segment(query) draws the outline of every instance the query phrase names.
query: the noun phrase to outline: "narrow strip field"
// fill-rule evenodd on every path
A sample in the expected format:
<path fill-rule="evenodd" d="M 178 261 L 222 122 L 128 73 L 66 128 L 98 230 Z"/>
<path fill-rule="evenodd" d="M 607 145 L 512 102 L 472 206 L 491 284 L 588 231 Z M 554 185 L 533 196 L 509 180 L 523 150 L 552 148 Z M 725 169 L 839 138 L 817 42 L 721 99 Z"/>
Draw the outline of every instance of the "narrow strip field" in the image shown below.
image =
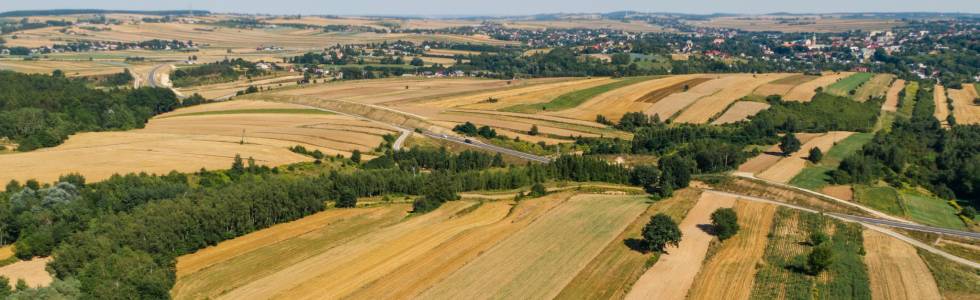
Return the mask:
<path fill-rule="evenodd" d="M 894 82 L 887 92 L 886 94 L 885 101 L 882 106 L 882 110 L 885 111 L 896 112 L 898 108 L 899 102 L 899 95 L 901 91 L 905 88 L 905 80 L 899 79 L 894 81 Z"/>
<path fill-rule="evenodd" d="M 883 98 L 889 90 L 895 76 L 891 74 L 876 74 L 876 75 L 862 84 L 855 92 L 853 98 L 858 101 L 864 102 L 876 98 Z"/>
<path fill-rule="evenodd" d="M 714 237 L 704 230 L 703 226 L 710 223 L 710 214 L 719 208 L 732 207 L 735 203 L 735 197 L 714 193 L 703 193 L 697 203 L 679 225 L 682 235 L 682 239 L 678 247 L 668 246 L 667 253 L 662 255 L 655 265 L 644 273 L 634 285 L 625 299 L 662 299 L 667 300 L 684 299 L 687 294 L 700 270 L 710 242 Z"/>
<path fill-rule="evenodd" d="M 777 206 L 755 202 L 739 201 L 735 203 L 735 210 L 739 218 L 739 231 L 735 236 L 721 243 L 720 249 L 707 261 L 696 279 L 692 288 L 688 295 L 689 299 L 749 299 L 755 276 L 756 266 L 762 259 L 768 241 L 767 236 L 771 227 Z"/>
<path fill-rule="evenodd" d="M 699 99 L 681 112 L 674 120 L 678 122 L 702 124 L 709 122 L 713 117 L 717 116 L 723 112 L 736 101 L 741 98 L 748 95 L 754 90 L 761 85 L 771 81 L 789 76 L 791 74 L 756 74 L 751 76 L 747 76 L 742 80 L 736 82 L 716 93 Z"/>
<path fill-rule="evenodd" d="M 975 85 L 968 84 L 964 84 L 962 89 L 949 89 L 949 96 L 953 101 L 953 114 L 958 124 L 980 124 L 980 105 L 974 102 L 976 99 L 980 98 Z"/>
<path fill-rule="evenodd" d="M 806 160 L 810 149 L 814 148 L 818 148 L 825 153 L 830 150 L 834 144 L 850 136 L 852 132 L 830 132 L 826 134 L 815 138 L 803 144 L 799 151 L 795 152 L 789 156 L 781 159 L 775 164 L 757 175 L 758 177 L 769 180 L 784 183 L 788 182 L 807 166 L 808 160 Z"/>
<path fill-rule="evenodd" d="M 904 242 L 873 230 L 864 230 L 863 236 L 866 253 L 864 260 L 868 268 L 872 297 L 874 299 L 917 299 L 926 300 L 942 298 L 935 281 L 927 266 L 917 254 L 914 247 Z"/>
<path fill-rule="evenodd" d="M 620 88 L 652 79 L 649 77 L 631 77 L 610 82 L 608 81 L 599 81 L 602 85 L 583 86 L 576 86 L 577 90 L 566 91 L 562 90 L 557 92 L 566 92 L 557 97 L 550 98 L 550 101 L 539 102 L 535 103 L 519 104 L 502 108 L 501 111 L 528 113 L 535 113 L 545 111 L 560 111 L 576 107 L 600 94 L 605 93 Z M 474 106 L 471 108 L 482 109 L 492 109 L 492 107 L 486 107 Z M 519 103 L 519 101 L 509 101 L 506 103 Z M 504 100 L 495 98 L 498 102 Z M 543 99 L 548 100 L 549 98 Z"/>
<path fill-rule="evenodd" d="M 652 104 L 643 101 L 646 96 L 661 90 L 668 90 L 675 91 L 671 87 L 683 86 L 683 83 L 704 76 L 700 75 L 676 75 L 650 80 L 616 89 L 596 96 L 576 107 L 556 113 L 552 112 L 548 114 L 590 121 L 595 120 L 597 115 L 602 115 L 611 120 L 618 120 L 624 113 L 644 110 Z"/>
<path fill-rule="evenodd" d="M 800 74 L 795 74 L 790 76 L 780 79 L 771 82 L 760 86 L 753 91 L 752 94 L 765 97 L 772 95 L 777 95 L 784 96 L 788 94 L 790 90 L 799 85 L 819 78 L 819 76 L 806 75 Z"/>
<path fill-rule="evenodd" d="M 761 102 L 749 101 L 737 101 L 730 107 L 719 117 L 712 122 L 712 124 L 717 125 L 733 123 L 746 120 L 750 117 L 755 115 L 769 108 L 769 104 Z"/>
<path fill-rule="evenodd" d="M 450 95 L 434 100 L 420 99 L 414 103 L 431 108 L 462 108 L 492 110 L 504 109 L 510 107 L 525 105 L 533 109 L 536 104 L 540 110 L 540 105 L 545 105 L 553 103 L 549 108 L 559 109 L 571 106 L 577 101 L 584 101 L 584 99 L 561 97 L 582 90 L 590 90 L 599 86 L 617 83 L 616 80 L 606 77 L 598 77 L 596 78 L 562 78 L 538 84 L 525 83 L 520 86 L 477 92 L 465 93 L 456 96 Z"/>
<path fill-rule="evenodd" d="M 580 195 L 569 200 L 523 230 L 503 241 L 428 290 L 419 297 L 426 299 L 482 299 L 493 298 L 534 299 L 553 298 L 597 255 L 639 215 L 643 212 L 646 205 L 644 196 L 616 196 Z"/>
<path fill-rule="evenodd" d="M 936 84 L 934 88 L 934 95 L 933 99 L 935 106 L 934 117 L 941 123 L 945 126 L 949 126 L 947 119 L 950 113 L 948 106 L 946 93 L 945 89 L 942 85 Z"/>
<path fill-rule="evenodd" d="M 667 120 L 702 98 L 720 93 L 724 89 L 729 88 L 737 84 L 745 84 L 747 80 L 744 75 L 718 75 L 713 79 L 681 93 L 676 93 L 664 98 L 650 106 L 644 112 L 648 115 L 655 115 L 659 116 L 661 120 Z"/>
<path fill-rule="evenodd" d="M 825 89 L 827 93 L 844 97 L 849 97 L 856 94 L 856 90 L 864 84 L 875 75 L 871 73 L 856 73 L 846 77 L 826 87 Z"/>
<path fill-rule="evenodd" d="M 598 255 L 562 290 L 556 299 L 621 299 L 626 295 L 633 284 L 646 270 L 645 265 L 654 254 L 647 254 L 629 247 L 628 242 L 641 240 L 642 229 L 654 214 L 663 213 L 676 220 L 683 219 L 694 205 L 701 194 L 700 190 L 689 188 L 676 191 L 673 196 L 650 205 L 646 212 L 638 217 Z"/>
<path fill-rule="evenodd" d="M 786 100 L 808 102 L 817 94 L 815 90 L 819 87 L 824 88 L 840 80 L 853 74 L 852 72 L 841 72 L 832 74 L 824 75 L 816 79 L 798 85 L 789 91 L 784 98 Z"/>

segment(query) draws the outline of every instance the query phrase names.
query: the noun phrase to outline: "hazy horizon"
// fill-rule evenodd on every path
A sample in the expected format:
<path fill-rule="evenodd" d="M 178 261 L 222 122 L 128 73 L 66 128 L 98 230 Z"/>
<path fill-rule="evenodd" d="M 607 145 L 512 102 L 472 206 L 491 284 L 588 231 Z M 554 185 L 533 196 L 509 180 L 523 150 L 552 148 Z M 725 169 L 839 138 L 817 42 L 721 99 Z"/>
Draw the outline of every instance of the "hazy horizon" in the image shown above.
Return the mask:
<path fill-rule="evenodd" d="M 717 1 L 695 0 L 679 2 L 628 0 L 598 2 L 581 0 L 550 1 L 519 1 L 515 0 L 473 1 L 426 0 L 407 2 L 403 1 L 371 0 L 349 2 L 304 0 L 279 0 L 270 5 L 268 1 L 247 0 L 237 1 L 216 0 L 194 1 L 173 1 L 166 3 L 155 1 L 128 1 L 124 3 L 108 0 L 73 1 L 69 0 L 42 0 L 38 1 L 5 3 L 0 11 L 62 9 L 160 10 L 180 10 L 191 9 L 206 10 L 219 13 L 283 14 L 329 15 L 391 15 L 414 16 L 505 16 L 553 13 L 602 13 L 627 10 L 645 12 L 704 14 L 722 13 L 743 14 L 794 13 L 798 14 L 817 13 L 887 13 L 910 12 L 961 13 L 980 13 L 980 1 L 947 0 L 923 1 L 894 1 L 880 0 L 858 1 L 830 0 L 815 2 L 793 2 L 766 0 L 735 1 Z"/>

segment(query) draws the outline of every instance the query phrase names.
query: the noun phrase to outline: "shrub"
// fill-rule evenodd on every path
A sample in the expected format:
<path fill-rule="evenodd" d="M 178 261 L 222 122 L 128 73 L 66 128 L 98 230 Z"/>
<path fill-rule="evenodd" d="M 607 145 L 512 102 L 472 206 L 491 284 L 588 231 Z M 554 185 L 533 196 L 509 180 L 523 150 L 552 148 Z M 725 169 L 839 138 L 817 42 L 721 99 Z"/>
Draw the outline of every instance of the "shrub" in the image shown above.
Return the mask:
<path fill-rule="evenodd" d="M 823 246 L 816 246 L 811 252 L 808 256 L 806 262 L 806 270 L 809 274 L 813 275 L 817 275 L 821 272 L 825 270 L 832 264 L 833 260 L 833 253 L 829 247 Z"/>
<path fill-rule="evenodd" d="M 823 154 L 821 150 L 817 147 L 814 147 L 809 150 L 808 160 L 812 162 L 813 163 L 818 163 L 822 160 Z"/>
<path fill-rule="evenodd" d="M 663 213 L 659 213 L 650 219 L 647 225 L 645 225 L 642 231 L 642 235 L 646 246 L 648 250 L 663 252 L 666 245 L 672 245 L 677 246 L 681 240 L 682 235 L 675 221 Z"/>

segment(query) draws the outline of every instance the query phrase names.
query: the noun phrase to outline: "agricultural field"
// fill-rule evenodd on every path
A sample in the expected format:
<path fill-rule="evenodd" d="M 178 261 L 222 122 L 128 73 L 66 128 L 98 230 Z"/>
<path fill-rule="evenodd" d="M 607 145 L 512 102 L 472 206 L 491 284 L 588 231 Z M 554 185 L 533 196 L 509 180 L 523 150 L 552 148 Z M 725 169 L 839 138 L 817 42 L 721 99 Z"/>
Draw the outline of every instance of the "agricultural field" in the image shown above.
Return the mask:
<path fill-rule="evenodd" d="M 945 201 L 926 192 L 913 189 L 897 189 L 887 186 L 854 185 L 854 201 L 868 206 L 893 216 L 911 220 L 918 223 L 939 227 L 966 230 L 966 225 L 956 215 L 957 211 Z"/>
<path fill-rule="evenodd" d="M 793 88 L 799 85 L 819 78 L 818 76 L 799 74 L 794 74 L 762 85 L 755 89 L 752 94 L 764 97 L 774 95 L 786 96 Z"/>
<path fill-rule="evenodd" d="M 870 100 L 874 98 L 886 98 L 886 93 L 893 89 L 891 87 L 895 77 L 893 74 L 875 74 L 873 77 L 865 82 L 857 89 L 852 97 L 856 100 L 862 102 Z"/>
<path fill-rule="evenodd" d="M 947 118 L 950 114 L 946 90 L 944 86 L 937 84 L 934 86 L 933 95 L 934 93 L 933 99 L 935 106 L 934 117 L 942 124 L 947 127 L 949 126 Z"/>
<path fill-rule="evenodd" d="M 799 151 L 793 153 L 786 157 L 779 159 L 779 161 L 762 171 L 756 174 L 757 177 L 777 182 L 787 183 L 807 166 L 808 162 L 807 157 L 810 149 L 815 147 L 820 149 L 825 153 L 831 149 L 834 144 L 847 138 L 854 133 L 848 132 L 829 132 L 803 143 Z"/>
<path fill-rule="evenodd" d="M 839 72 L 837 73 L 826 74 L 818 78 L 800 84 L 790 90 L 783 98 L 786 100 L 794 101 L 809 102 L 816 94 L 816 88 L 824 88 L 841 80 L 850 76 L 855 73 L 849 72 Z"/>
<path fill-rule="evenodd" d="M 683 109 L 674 120 L 678 122 L 689 123 L 704 124 L 719 116 L 736 101 L 748 95 L 754 90 L 761 85 L 774 80 L 788 76 L 790 74 L 756 74 L 751 76 L 730 84 L 729 86 L 715 93 L 698 99 L 693 103 Z"/>
<path fill-rule="evenodd" d="M 0 59 L 0 70 L 8 70 L 22 73 L 37 74 L 50 74 L 55 70 L 60 70 L 64 72 L 65 76 L 72 77 L 106 75 L 120 73 L 126 69 L 132 67 L 132 65 L 119 61 L 106 61 L 100 60 L 96 61 L 80 60 L 43 60 L 33 61 Z"/>
<path fill-rule="evenodd" d="M 865 19 L 853 19 L 824 15 L 819 16 L 813 15 L 768 15 L 766 16 L 732 16 L 718 17 L 703 21 L 688 21 L 693 25 L 720 28 L 732 28 L 749 31 L 811 32 L 838 32 L 854 30 L 872 31 L 877 30 L 888 30 L 894 27 L 902 25 L 906 23 L 900 20 L 871 18 Z"/>
<path fill-rule="evenodd" d="M 953 114 L 958 124 L 980 124 L 980 104 L 976 103 L 975 100 L 980 98 L 975 85 L 965 84 L 962 89 L 948 89 L 949 97 L 953 102 Z"/>
<path fill-rule="evenodd" d="M 886 112 L 897 112 L 899 104 L 899 100 L 900 93 L 906 86 L 906 81 L 901 79 L 896 79 L 886 93 L 885 101 L 882 105 L 882 110 Z"/>
<path fill-rule="evenodd" d="M 354 150 L 369 152 L 380 144 L 384 134 L 399 134 L 388 126 L 347 116 L 331 114 L 306 107 L 279 103 L 244 101 L 232 101 L 191 107 L 161 115 L 153 119 L 142 129 L 119 132 L 90 132 L 73 135 L 63 145 L 36 151 L 0 155 L 0 181 L 36 179 L 42 182 L 53 182 L 62 174 L 77 172 L 94 181 L 101 180 L 117 173 L 144 172 L 161 174 L 173 171 L 192 172 L 202 169 L 226 169 L 237 153 L 245 158 L 252 157 L 261 164 L 273 166 L 298 162 L 313 159 L 291 152 L 288 148 L 300 144 L 312 150 L 317 149 L 328 155 L 349 155 Z"/>
<path fill-rule="evenodd" d="M 710 223 L 710 214 L 719 208 L 731 207 L 735 205 L 736 198 L 716 193 L 705 192 L 684 219 L 678 225 L 683 235 L 678 247 L 667 246 L 666 253 L 660 256 L 659 260 L 637 280 L 625 299 L 684 299 L 701 269 L 711 241 L 714 237 L 701 228 L 701 224 Z"/>
<path fill-rule="evenodd" d="M 571 29 L 575 28 L 598 29 L 607 29 L 620 30 L 634 32 L 661 32 L 665 31 L 663 28 L 646 22 L 636 21 L 625 22 L 617 20 L 600 20 L 578 19 L 569 19 L 567 20 L 541 21 L 514 21 L 504 22 L 503 26 L 515 28 L 539 30 L 552 29 Z"/>
<path fill-rule="evenodd" d="M 772 225 L 776 209 L 775 205 L 743 201 L 737 201 L 734 208 L 739 218 L 739 232 L 731 238 L 720 243 L 717 250 L 705 262 L 692 287 L 687 296 L 691 299 L 748 299 L 750 295 L 754 281 L 757 263 L 761 262 L 768 241 L 767 236 Z"/>
<path fill-rule="evenodd" d="M 857 152 L 874 137 L 874 134 L 868 133 L 855 133 L 834 144 L 829 151 L 824 152 L 824 156 L 820 162 L 816 164 L 811 163 L 804 169 L 791 179 L 789 183 L 796 186 L 813 190 L 819 190 L 830 183 L 830 178 L 827 172 L 835 170 L 843 159 Z"/>
<path fill-rule="evenodd" d="M 919 86 L 918 82 L 912 81 L 907 84 L 904 90 L 904 96 L 900 101 L 898 107 L 898 115 L 903 116 L 907 118 L 911 117 L 912 112 L 916 103 Z"/>
<path fill-rule="evenodd" d="M 670 95 L 684 91 L 684 85 L 693 90 L 705 81 L 701 75 L 679 75 L 650 80 L 644 82 L 623 87 L 597 95 L 576 107 L 559 112 L 552 112 L 547 114 L 558 115 L 583 120 L 595 120 L 597 115 L 602 115 L 611 120 L 617 120 L 624 114 L 628 112 L 644 111 Z M 666 116 L 661 118 L 665 120 Z"/>
<path fill-rule="evenodd" d="M 281 298 L 323 297 L 328 289 L 330 297 L 379 297 L 384 298 L 445 297 L 469 293 L 477 297 L 505 297 L 509 295 L 556 295 L 601 252 L 615 245 L 626 248 L 617 237 L 647 209 L 645 197 L 577 194 L 573 192 L 558 192 L 544 197 L 514 202 L 509 200 L 486 202 L 467 200 L 452 202 L 431 213 L 405 218 L 409 208 L 401 203 L 350 209 L 329 210 L 291 223 L 282 224 L 222 243 L 178 259 L 178 284 L 171 293 L 176 299 L 207 298 L 235 299 L 242 295 Z M 691 199 L 689 195 L 660 203 L 658 210 L 683 214 Z M 644 254 L 624 253 L 640 257 L 625 268 L 643 266 Z M 560 244 L 563 251 L 544 256 L 539 255 Z"/>
<path fill-rule="evenodd" d="M 630 77 L 632 78 L 622 79 L 611 82 L 602 81 L 602 85 L 579 87 L 574 87 L 574 89 L 564 90 L 560 90 L 562 93 L 558 96 L 544 97 L 544 99 L 551 99 L 549 101 L 534 103 L 519 104 L 502 108 L 503 111 L 526 113 L 551 112 L 564 110 L 576 107 L 600 94 L 604 93 L 630 85 L 651 79 L 647 77 Z M 486 107 L 473 106 L 470 108 L 481 109 L 494 109 L 491 107 Z"/>
<path fill-rule="evenodd" d="M 875 75 L 871 73 L 856 73 L 846 77 L 826 87 L 826 93 L 844 97 L 853 97 L 857 95 L 856 91 L 860 88 Z M 867 99 L 859 99 L 855 97 L 855 99 L 862 101 Z"/>
<path fill-rule="evenodd" d="M 49 285 L 53 280 L 52 275 L 45 270 L 46 264 L 51 261 L 51 258 L 35 258 L 30 260 L 20 261 L 0 267 L 0 276 L 6 277 L 9 281 L 10 286 L 12 289 L 19 279 L 23 279 L 29 287 L 39 287 Z"/>
<path fill-rule="evenodd" d="M 773 225 L 770 230 L 763 260 L 758 266 L 750 299 L 843 299 L 871 299 L 871 292 L 868 271 L 861 254 L 863 247 L 862 228 L 859 224 L 846 223 L 815 214 L 795 211 L 785 208 L 778 208 Z M 824 232 L 828 238 L 824 243 L 828 243 L 834 258 L 833 264 L 819 276 L 812 276 L 805 273 L 804 263 L 806 256 L 814 246 L 807 242 L 812 232 Z"/>
<path fill-rule="evenodd" d="M 767 109 L 771 106 L 767 103 L 752 101 L 738 101 L 733 104 L 720 116 L 713 121 L 712 124 L 717 125 L 733 123 L 746 120 L 750 117 L 755 115 Z"/>
<path fill-rule="evenodd" d="M 926 265 L 916 253 L 916 249 L 911 245 L 873 230 L 865 230 L 863 234 L 865 254 L 864 260 L 867 265 L 872 297 L 874 299 L 941 299 L 940 293 L 932 274 Z"/>
<path fill-rule="evenodd" d="M 254 86 L 263 90 L 276 89 L 297 85 L 297 81 L 304 79 L 302 75 L 290 74 L 286 73 L 281 76 L 272 76 L 269 78 L 257 78 L 253 80 L 241 80 L 230 82 L 197 86 L 186 88 L 180 88 L 176 90 L 184 95 L 189 95 L 198 94 L 207 99 L 224 98 L 228 98 L 235 95 L 238 91 L 243 91 L 250 86 Z"/>

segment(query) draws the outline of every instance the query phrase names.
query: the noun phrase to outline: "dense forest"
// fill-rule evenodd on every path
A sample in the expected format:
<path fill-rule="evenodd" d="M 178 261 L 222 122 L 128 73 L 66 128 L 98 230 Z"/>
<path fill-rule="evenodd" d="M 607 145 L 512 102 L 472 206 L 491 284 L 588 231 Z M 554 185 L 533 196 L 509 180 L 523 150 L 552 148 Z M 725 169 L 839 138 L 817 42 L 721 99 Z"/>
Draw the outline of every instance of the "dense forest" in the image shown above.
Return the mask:
<path fill-rule="evenodd" d="M 175 280 L 175 257 L 257 230 L 303 217 L 327 208 L 326 202 L 355 197 L 393 194 L 420 195 L 414 206 L 416 214 L 432 210 L 444 202 L 457 199 L 456 193 L 464 191 L 517 189 L 552 180 L 599 181 L 644 186 L 656 196 L 667 196 L 675 189 L 687 186 L 693 164 L 672 155 L 662 159 L 659 166 L 645 165 L 630 169 L 595 158 L 579 156 L 562 156 L 552 163 L 504 166 L 499 156 L 476 152 L 451 153 L 444 149 L 416 148 L 410 150 L 392 151 L 363 165 L 340 157 L 327 158 L 328 162 L 315 164 L 305 163 L 301 172 L 255 165 L 254 160 L 237 157 L 229 170 L 183 174 L 174 172 L 164 175 L 133 174 L 113 177 L 102 182 L 88 184 L 81 175 L 69 174 L 52 184 L 10 182 L 0 197 L 0 244 L 14 243 L 18 258 L 52 255 L 55 260 L 49 265 L 58 278 L 51 287 L 21 291 L 22 296 L 60 296 L 105 299 L 127 298 L 136 295 L 149 299 L 166 298 Z M 338 207 L 354 204 L 337 202 Z"/>
<path fill-rule="evenodd" d="M 19 145 L 18 150 L 24 151 L 58 145 L 73 133 L 87 131 L 124 130 L 143 127 L 147 120 L 155 115 L 171 111 L 181 105 L 171 90 L 154 88 L 101 90 L 89 88 L 85 81 L 65 78 L 56 71 L 54 75 L 29 75 L 6 71 L 0 71 L 0 138 L 5 137 Z"/>

